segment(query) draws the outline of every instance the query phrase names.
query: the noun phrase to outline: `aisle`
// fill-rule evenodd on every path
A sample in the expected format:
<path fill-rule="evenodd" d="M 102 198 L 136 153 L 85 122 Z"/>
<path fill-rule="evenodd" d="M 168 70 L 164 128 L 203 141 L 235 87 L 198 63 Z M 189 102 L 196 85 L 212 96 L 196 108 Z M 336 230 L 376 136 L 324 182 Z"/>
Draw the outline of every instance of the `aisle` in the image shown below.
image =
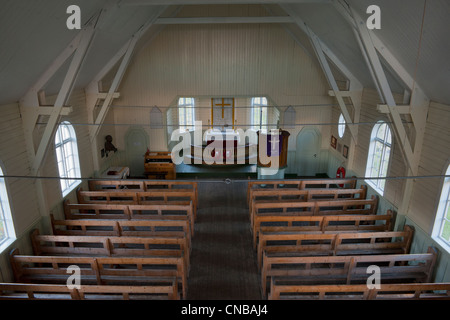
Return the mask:
<path fill-rule="evenodd" d="M 242 182 L 227 184 L 220 182 L 198 182 L 198 189 L 199 206 L 195 228 L 195 234 L 192 241 L 191 268 L 188 283 L 188 299 L 195 300 L 231 300 L 256 300 L 261 299 L 260 290 L 260 278 L 256 263 L 256 255 L 252 248 L 251 235 L 249 228 L 248 211 L 246 207 L 246 182 Z"/>

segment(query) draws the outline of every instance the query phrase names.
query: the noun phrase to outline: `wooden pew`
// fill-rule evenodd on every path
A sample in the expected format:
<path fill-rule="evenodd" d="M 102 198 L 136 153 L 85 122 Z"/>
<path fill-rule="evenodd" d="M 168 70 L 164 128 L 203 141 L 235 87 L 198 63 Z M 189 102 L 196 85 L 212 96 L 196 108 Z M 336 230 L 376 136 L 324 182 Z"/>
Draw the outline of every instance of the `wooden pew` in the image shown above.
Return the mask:
<path fill-rule="evenodd" d="M 331 201 L 296 202 L 292 201 L 275 202 L 255 201 L 253 205 L 251 217 L 251 229 L 253 236 L 253 243 L 256 244 L 259 230 L 257 227 L 260 223 L 259 218 L 263 216 L 314 216 L 337 215 L 349 215 L 353 214 L 358 215 L 373 215 L 377 214 L 378 200 L 379 200 L 378 196 L 372 196 L 371 199 L 354 199 L 356 200 L 351 199 Z"/>
<path fill-rule="evenodd" d="M 84 236 L 41 235 L 40 235 L 39 230 L 35 229 L 31 234 L 31 242 L 34 255 L 65 255 L 72 256 L 76 255 L 91 256 L 120 257 L 125 257 L 129 256 L 134 257 L 156 256 L 165 257 L 183 257 L 185 261 L 185 266 L 188 271 L 190 266 L 189 257 L 190 250 L 185 236 L 173 237 L 160 236 L 146 237 L 124 237 Z"/>
<path fill-rule="evenodd" d="M 395 219 L 395 213 L 391 210 L 387 210 L 386 215 L 339 215 L 317 216 L 262 216 L 258 218 L 256 227 L 259 232 L 304 232 L 313 231 L 317 232 L 354 231 L 390 231 L 393 227 Z"/>
<path fill-rule="evenodd" d="M 148 220 L 151 219 L 155 220 L 164 219 L 173 219 L 184 220 L 186 216 L 190 223 L 191 231 L 191 236 L 195 235 L 194 234 L 194 223 L 195 219 L 194 216 L 192 203 L 184 204 L 156 204 L 138 205 L 129 205 L 128 207 L 130 214 L 131 219 L 144 219 Z"/>
<path fill-rule="evenodd" d="M 371 265 L 376 265 L 380 267 L 381 275 L 381 283 L 404 282 L 431 282 L 431 280 L 437 256 L 437 252 L 435 248 L 429 247 L 428 252 L 423 254 L 404 254 L 370 255 L 332 256 L 287 257 L 274 257 L 264 254 L 263 259 L 261 275 L 261 280 L 263 295 L 266 296 L 267 290 L 267 281 L 279 281 L 283 284 L 291 283 L 305 285 L 338 284 L 353 284 L 366 283 L 368 276 L 367 267 Z"/>
<path fill-rule="evenodd" d="M 405 254 L 409 253 L 414 233 L 414 228 L 406 224 L 403 231 L 375 232 L 342 232 L 324 233 L 298 232 L 294 233 L 290 232 L 260 232 L 257 253 L 258 266 L 261 267 L 263 253 L 269 256 L 308 256 L 331 255 L 344 255 Z"/>
<path fill-rule="evenodd" d="M 169 189 L 169 190 L 190 191 L 194 194 L 193 204 L 195 209 L 199 208 L 198 207 L 198 186 L 197 182 L 192 181 L 168 180 L 144 180 L 144 185 L 145 191 L 153 191 Z"/>
<path fill-rule="evenodd" d="M 180 191 L 193 192 L 194 196 L 193 204 L 195 209 L 197 209 L 198 203 L 198 187 L 197 182 L 189 181 L 167 180 L 163 181 L 157 180 L 133 180 L 124 179 L 120 180 L 89 180 L 89 191 L 96 191 L 114 189 L 135 189 L 139 191 L 153 191 L 176 190 Z"/>
<path fill-rule="evenodd" d="M 268 189 L 274 191 L 280 189 L 303 189 L 320 188 L 324 189 L 335 188 L 342 188 L 355 189 L 357 180 L 355 176 L 350 178 L 338 179 L 302 179 L 270 180 L 256 180 L 248 182 L 247 191 L 247 204 L 250 199 L 253 190 L 257 190 L 262 188 L 267 190 Z"/>
<path fill-rule="evenodd" d="M 131 219 L 131 216 L 128 205 L 122 204 L 123 205 L 101 204 L 72 204 L 67 198 L 63 203 L 64 213 L 66 220 L 81 219 L 127 219 L 127 220 Z"/>
<path fill-rule="evenodd" d="M 252 212 L 252 205 L 254 201 L 259 201 L 264 200 L 270 202 L 294 200 L 295 201 L 311 201 L 328 200 L 351 199 L 366 199 L 367 195 L 367 186 L 362 184 L 361 188 L 355 189 L 338 189 L 334 188 L 324 189 L 297 189 L 289 188 L 285 189 L 269 190 L 263 188 L 257 189 L 253 189 L 250 195 L 248 206 L 249 206 L 249 212 Z"/>
<path fill-rule="evenodd" d="M 145 191 L 144 181 L 139 180 L 121 179 L 107 180 L 101 179 L 103 180 L 88 180 L 88 187 L 90 191 L 111 190 L 124 190 L 129 189 L 133 191 Z"/>
<path fill-rule="evenodd" d="M 79 288 L 73 288 L 69 289 L 67 285 L 47 284 L 13 283 L 0 283 L 0 300 L 179 300 L 179 295 L 177 292 L 177 282 L 173 280 L 171 285 L 157 285 L 135 286 L 84 285 Z"/>
<path fill-rule="evenodd" d="M 185 191 L 181 189 L 171 189 L 167 190 L 156 190 L 141 192 L 137 192 L 138 204 L 144 204 L 142 205 L 163 203 L 170 204 L 183 204 L 191 202 L 192 206 L 193 218 L 196 219 L 197 205 L 197 200 L 195 195 L 193 191 Z"/>
<path fill-rule="evenodd" d="M 68 267 L 77 265 L 80 269 L 81 285 L 110 285 L 131 286 L 135 285 L 139 286 L 154 285 L 170 285 L 176 279 L 182 298 L 186 298 L 187 288 L 187 275 L 182 257 L 98 257 L 76 256 L 46 256 L 20 255 L 18 249 L 13 249 L 10 254 L 10 259 L 15 283 L 61 284 L 66 284 L 68 279 L 72 272 L 68 271 Z"/>
<path fill-rule="evenodd" d="M 69 220 L 78 219 L 102 219 L 125 220 L 171 220 L 188 221 L 191 229 L 191 238 L 194 233 L 194 220 L 192 208 L 192 203 L 180 204 L 164 204 L 142 205 L 119 205 L 97 204 L 71 204 L 69 200 L 64 200 L 64 209 L 65 219 Z"/>
<path fill-rule="evenodd" d="M 79 204 L 114 204 L 121 205 L 134 204 L 138 204 L 137 191 L 132 191 L 128 190 L 124 191 L 122 189 L 118 190 L 104 191 L 85 191 L 81 188 L 77 188 L 77 200 Z"/>
<path fill-rule="evenodd" d="M 191 234 L 189 221 L 185 220 L 138 220 L 86 219 L 64 220 L 56 220 L 52 213 L 50 216 L 52 231 L 52 235 L 66 235 L 89 236 L 134 236 L 138 237 L 157 236 L 185 236 L 189 245 L 191 244 Z"/>
<path fill-rule="evenodd" d="M 381 284 L 379 289 L 373 288 L 369 288 L 366 284 L 354 285 L 285 285 L 277 284 L 276 281 L 272 281 L 268 299 L 271 300 L 450 300 L 450 283 L 412 283 L 390 284 Z"/>
<path fill-rule="evenodd" d="M 108 204 L 127 205 L 150 204 L 183 204 L 192 203 L 192 209 L 194 220 L 196 217 L 196 201 L 194 193 L 192 190 L 173 189 L 160 190 L 144 191 L 115 190 L 111 191 L 85 191 L 81 188 L 77 188 L 77 199 L 79 204 Z"/>

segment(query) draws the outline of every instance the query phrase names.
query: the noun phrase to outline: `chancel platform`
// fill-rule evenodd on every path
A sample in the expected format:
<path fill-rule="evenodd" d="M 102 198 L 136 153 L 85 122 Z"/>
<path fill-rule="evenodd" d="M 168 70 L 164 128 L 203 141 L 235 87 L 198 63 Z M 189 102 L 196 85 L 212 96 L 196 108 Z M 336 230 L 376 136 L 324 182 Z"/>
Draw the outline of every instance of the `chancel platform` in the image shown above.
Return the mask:
<path fill-rule="evenodd" d="M 257 164 L 238 165 L 214 166 L 205 165 L 185 164 L 183 163 L 176 166 L 177 176 L 178 179 L 182 179 L 185 178 L 189 179 L 194 178 L 204 179 L 213 178 L 237 178 L 248 179 L 246 178 L 256 179 L 257 175 Z"/>

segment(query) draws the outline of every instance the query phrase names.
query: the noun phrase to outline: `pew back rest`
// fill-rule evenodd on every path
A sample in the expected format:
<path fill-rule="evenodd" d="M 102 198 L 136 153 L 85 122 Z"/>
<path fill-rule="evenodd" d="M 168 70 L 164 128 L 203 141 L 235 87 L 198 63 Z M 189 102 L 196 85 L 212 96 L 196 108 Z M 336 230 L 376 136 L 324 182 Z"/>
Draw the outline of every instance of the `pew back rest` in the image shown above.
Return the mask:
<path fill-rule="evenodd" d="M 36 256 L 20 255 L 19 249 L 13 249 L 10 254 L 10 260 L 15 281 L 19 283 L 41 283 L 66 284 L 69 276 L 74 273 L 67 269 L 72 266 L 76 266 L 80 267 L 81 284 L 112 285 L 135 284 L 140 286 L 155 282 L 166 283 L 175 277 L 181 286 L 180 290 L 185 298 L 186 297 L 187 283 L 187 275 L 183 257 L 94 257 L 72 256 Z"/>
<path fill-rule="evenodd" d="M 178 237 L 125 237 L 79 236 L 40 235 L 36 228 L 31 235 L 31 239 L 34 255 L 82 255 L 105 256 L 116 256 L 120 257 L 129 256 L 155 256 L 184 257 L 187 266 L 189 266 L 189 248 L 187 243 L 187 239 L 183 235 Z"/>
<path fill-rule="evenodd" d="M 50 217 L 53 235 L 72 235 L 95 236 L 155 236 L 159 235 L 176 236 L 185 235 L 190 243 L 190 228 L 188 220 L 133 220 L 93 219 L 58 220 L 57 221 L 51 213 Z"/>
<path fill-rule="evenodd" d="M 450 283 L 413 283 L 391 284 L 382 284 L 379 289 L 369 287 L 365 284 L 357 285 L 287 285 L 277 284 L 276 281 L 272 281 L 270 291 L 269 300 L 312 300 L 356 300 L 382 300 L 399 299 L 403 300 L 408 299 L 416 300 L 420 299 L 429 300 L 450 300 Z"/>
<path fill-rule="evenodd" d="M 274 277 L 281 277 L 285 280 L 290 277 L 291 279 L 300 280 L 305 284 L 332 284 L 336 282 L 343 284 L 351 284 L 357 282 L 366 282 L 368 275 L 367 270 L 368 266 L 374 265 L 380 268 L 382 284 L 394 280 L 398 280 L 412 282 L 430 282 L 437 257 L 437 252 L 435 248 L 429 247 L 428 252 L 423 254 L 399 254 L 377 255 L 327 256 L 301 257 L 274 257 L 264 254 L 263 259 L 261 277 L 263 292 L 266 296 L 267 288 L 267 279 Z"/>
<path fill-rule="evenodd" d="M 128 205 L 122 204 L 73 204 L 67 199 L 63 203 L 65 217 L 67 220 L 80 219 L 131 219 L 131 216 Z"/>
<path fill-rule="evenodd" d="M 90 191 L 100 191 L 121 190 L 145 191 L 144 181 L 139 180 L 125 179 L 117 179 L 113 180 L 88 180 L 88 187 Z"/>
<path fill-rule="evenodd" d="M 288 233 L 272 232 L 261 232 L 259 236 L 259 244 L 257 250 L 257 257 L 258 265 L 261 266 L 263 251 L 266 255 L 273 256 L 277 255 L 280 256 L 292 254 L 305 256 L 326 255 L 351 255 L 374 254 L 405 254 L 409 253 L 414 233 L 414 228 L 406 224 L 403 231 L 375 232 L 356 232 L 310 233 L 286 232 Z"/>
<path fill-rule="evenodd" d="M 112 286 L 106 285 L 102 286 L 92 285 L 85 285 L 78 287 L 69 288 L 67 285 L 47 284 L 11 283 L 0 283 L 0 300 L 27 300 L 31 299 L 36 300 L 117 300 L 151 300 L 156 299 L 160 300 L 164 299 L 171 300 L 176 300 L 180 298 L 177 292 L 177 282 L 174 280 L 171 285 L 157 285 L 135 286 Z"/>
<path fill-rule="evenodd" d="M 267 181 L 257 180 L 248 182 L 247 193 L 247 201 L 251 200 L 250 199 L 250 194 L 252 190 L 261 188 L 274 189 L 280 189 L 289 188 L 298 189 L 321 188 L 342 188 L 355 189 L 357 180 L 355 176 L 351 178 L 339 179 L 320 179 L 292 180 L 271 180 Z"/>

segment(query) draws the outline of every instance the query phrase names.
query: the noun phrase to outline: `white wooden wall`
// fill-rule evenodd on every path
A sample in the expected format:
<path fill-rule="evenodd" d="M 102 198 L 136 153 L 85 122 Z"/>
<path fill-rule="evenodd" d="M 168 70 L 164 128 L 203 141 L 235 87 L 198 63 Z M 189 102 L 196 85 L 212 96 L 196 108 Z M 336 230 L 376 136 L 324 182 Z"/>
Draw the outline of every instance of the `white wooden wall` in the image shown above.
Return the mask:
<path fill-rule="evenodd" d="M 364 177 L 365 173 L 371 133 L 376 122 L 381 120 L 389 122 L 388 118 L 383 114 L 379 113 L 376 109 L 377 104 L 381 103 L 377 91 L 370 89 L 365 89 L 363 93 L 361 111 L 360 122 L 358 136 L 358 144 L 355 151 L 354 161 L 351 166 L 358 177 Z M 392 151 L 388 173 L 388 177 L 406 176 L 406 165 L 402 156 L 399 144 L 394 137 L 393 142 Z M 386 181 L 384 193 L 384 198 L 396 207 L 400 206 L 403 196 L 404 180 L 396 180 L 392 179 Z M 401 95 L 395 95 L 396 99 L 401 99 Z M 394 133 L 393 128 L 391 125 L 391 132 Z"/>
<path fill-rule="evenodd" d="M 10 201 L 11 211 L 13 218 L 16 235 L 18 240 L 10 246 L 10 248 L 3 251 L 0 256 L 0 281 L 10 281 L 12 276 L 10 268 L 9 257 L 9 252 L 14 246 L 24 253 L 30 253 L 31 247 L 27 233 L 32 228 L 36 227 L 39 223 L 41 215 L 38 208 L 38 204 L 37 195 L 34 184 L 34 179 L 22 178 L 6 178 L 7 189 Z M 22 125 L 22 121 L 18 104 L 0 105 L 0 159 L 3 164 L 3 174 L 10 176 L 30 176 L 30 165 Z"/>
<path fill-rule="evenodd" d="M 423 147 L 419 167 L 419 176 L 431 176 L 444 174 L 449 164 L 450 156 L 450 106 L 431 102 L 429 108 Z M 431 234 L 438 202 L 440 197 L 443 179 L 439 178 L 427 178 L 425 179 L 417 179 L 414 184 L 413 193 L 409 208 L 408 217 L 417 223 L 427 234 Z"/>
<path fill-rule="evenodd" d="M 116 123 L 133 124 L 139 123 L 146 127 L 150 138 L 150 149 L 166 150 L 168 137 L 165 129 L 148 129 L 150 123 L 149 114 L 152 106 L 156 105 L 165 113 L 168 107 L 176 105 L 177 98 L 183 96 L 197 98 L 197 106 L 203 107 L 196 114 L 196 119 L 207 125 L 210 114 L 210 97 L 236 97 L 236 106 L 249 105 L 248 97 L 257 96 L 265 96 L 279 107 L 281 128 L 283 123 L 283 106 L 332 103 L 327 95 L 328 87 L 320 67 L 315 59 L 311 59 L 280 26 L 272 25 L 258 25 L 175 25 L 166 27 L 152 42 L 137 53 L 125 75 L 120 89 L 121 97 L 114 101 L 114 116 Z M 297 113 L 298 123 L 330 122 L 330 108 L 310 108 L 300 108 Z M 237 126 L 249 123 L 248 110 L 238 108 L 236 112 Z M 117 145 L 120 150 L 128 126 L 116 126 Z M 295 139 L 302 126 L 290 129 L 291 135 L 290 146 L 295 149 Z"/>

